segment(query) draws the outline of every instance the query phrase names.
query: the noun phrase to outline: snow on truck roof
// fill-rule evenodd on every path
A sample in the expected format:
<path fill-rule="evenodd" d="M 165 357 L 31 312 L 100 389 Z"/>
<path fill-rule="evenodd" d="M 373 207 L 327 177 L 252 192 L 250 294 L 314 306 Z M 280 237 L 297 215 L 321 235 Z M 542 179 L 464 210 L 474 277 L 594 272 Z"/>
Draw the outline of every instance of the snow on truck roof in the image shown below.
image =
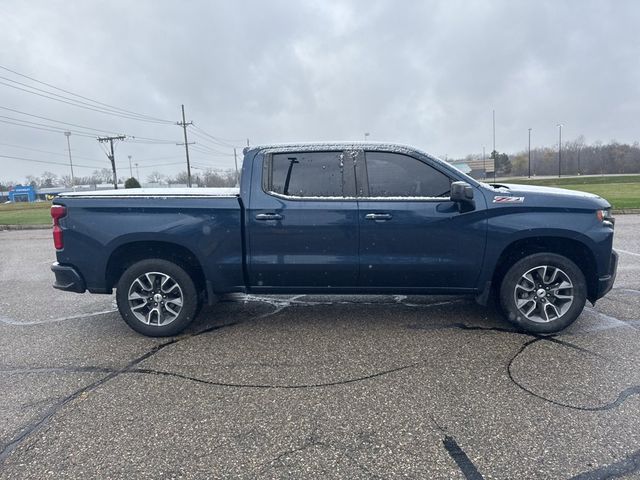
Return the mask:
<path fill-rule="evenodd" d="M 438 158 L 417 148 L 407 145 L 402 144 L 385 142 L 353 141 L 329 141 L 325 142 L 310 142 L 267 144 L 245 147 L 245 153 L 251 150 L 264 150 L 275 151 L 279 150 L 288 151 L 295 149 L 303 151 L 321 151 L 332 150 L 355 149 L 361 149 L 402 153 L 417 153 L 433 159 L 443 161 Z"/>
<path fill-rule="evenodd" d="M 66 192 L 59 195 L 61 197 L 106 198 L 128 198 L 132 197 L 143 198 L 174 197 L 180 197 L 184 198 L 191 197 L 235 197 L 239 195 L 239 188 L 131 188 L 133 189 L 104 190 L 96 191 Z"/>

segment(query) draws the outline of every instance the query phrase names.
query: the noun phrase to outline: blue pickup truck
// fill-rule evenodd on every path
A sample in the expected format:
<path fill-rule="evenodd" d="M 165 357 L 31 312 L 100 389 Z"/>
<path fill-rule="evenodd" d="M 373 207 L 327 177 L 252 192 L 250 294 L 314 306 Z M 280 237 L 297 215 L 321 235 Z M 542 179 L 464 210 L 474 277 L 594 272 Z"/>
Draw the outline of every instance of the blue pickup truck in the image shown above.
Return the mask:
<path fill-rule="evenodd" d="M 272 294 L 466 294 L 475 296 L 482 306 L 493 298 L 507 319 L 525 331 L 537 333 L 557 332 L 576 320 L 588 299 L 592 304 L 613 288 L 618 258 L 612 247 L 614 224 L 609 203 L 596 195 L 551 188 L 478 182 L 439 159 L 415 149 L 394 144 L 340 143 L 273 145 L 245 149 L 239 189 L 134 189 L 61 194 L 51 209 L 57 261 L 52 266 L 56 288 L 72 292 L 111 293 L 115 287 L 119 312 L 130 327 L 147 336 L 176 336 L 194 320 L 203 302 L 214 304 L 219 295 L 234 292 Z"/>

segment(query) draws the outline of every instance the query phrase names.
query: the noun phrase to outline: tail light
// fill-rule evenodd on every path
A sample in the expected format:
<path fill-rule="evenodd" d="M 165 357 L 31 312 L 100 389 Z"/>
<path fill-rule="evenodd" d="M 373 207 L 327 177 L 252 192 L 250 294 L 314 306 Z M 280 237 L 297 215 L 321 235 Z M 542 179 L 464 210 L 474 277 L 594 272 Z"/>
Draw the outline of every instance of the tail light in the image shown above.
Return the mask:
<path fill-rule="evenodd" d="M 67 211 L 65 206 L 59 205 L 52 205 L 51 210 L 51 216 L 53 220 L 53 235 L 54 245 L 57 250 L 61 250 L 64 246 L 63 237 L 63 232 L 61 227 L 59 223 L 60 219 L 66 216 Z"/>

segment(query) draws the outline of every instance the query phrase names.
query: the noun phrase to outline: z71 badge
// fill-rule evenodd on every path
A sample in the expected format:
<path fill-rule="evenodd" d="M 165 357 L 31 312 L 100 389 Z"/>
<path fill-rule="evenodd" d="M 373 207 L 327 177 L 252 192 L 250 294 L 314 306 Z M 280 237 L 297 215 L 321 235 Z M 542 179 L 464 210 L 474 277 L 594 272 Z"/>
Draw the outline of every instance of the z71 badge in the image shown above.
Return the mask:
<path fill-rule="evenodd" d="M 523 203 L 525 197 L 503 196 L 494 196 L 493 203 Z"/>

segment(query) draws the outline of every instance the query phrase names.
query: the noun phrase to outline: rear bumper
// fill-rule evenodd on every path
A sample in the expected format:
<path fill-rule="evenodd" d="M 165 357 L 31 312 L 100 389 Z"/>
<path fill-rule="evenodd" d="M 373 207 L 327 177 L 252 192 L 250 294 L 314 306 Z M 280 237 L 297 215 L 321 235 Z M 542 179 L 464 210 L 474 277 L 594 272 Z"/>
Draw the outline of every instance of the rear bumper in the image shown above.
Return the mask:
<path fill-rule="evenodd" d="M 54 288 L 61 290 L 79 293 L 85 292 L 86 288 L 85 283 L 81 275 L 76 270 L 74 267 L 61 265 L 57 262 L 55 262 L 50 266 L 55 275 L 55 281 L 53 285 Z"/>
<path fill-rule="evenodd" d="M 616 251 L 612 250 L 608 274 L 604 276 L 598 278 L 598 283 L 597 298 L 601 298 L 607 294 L 612 288 L 615 281 L 617 271 L 618 259 L 618 255 Z"/>

